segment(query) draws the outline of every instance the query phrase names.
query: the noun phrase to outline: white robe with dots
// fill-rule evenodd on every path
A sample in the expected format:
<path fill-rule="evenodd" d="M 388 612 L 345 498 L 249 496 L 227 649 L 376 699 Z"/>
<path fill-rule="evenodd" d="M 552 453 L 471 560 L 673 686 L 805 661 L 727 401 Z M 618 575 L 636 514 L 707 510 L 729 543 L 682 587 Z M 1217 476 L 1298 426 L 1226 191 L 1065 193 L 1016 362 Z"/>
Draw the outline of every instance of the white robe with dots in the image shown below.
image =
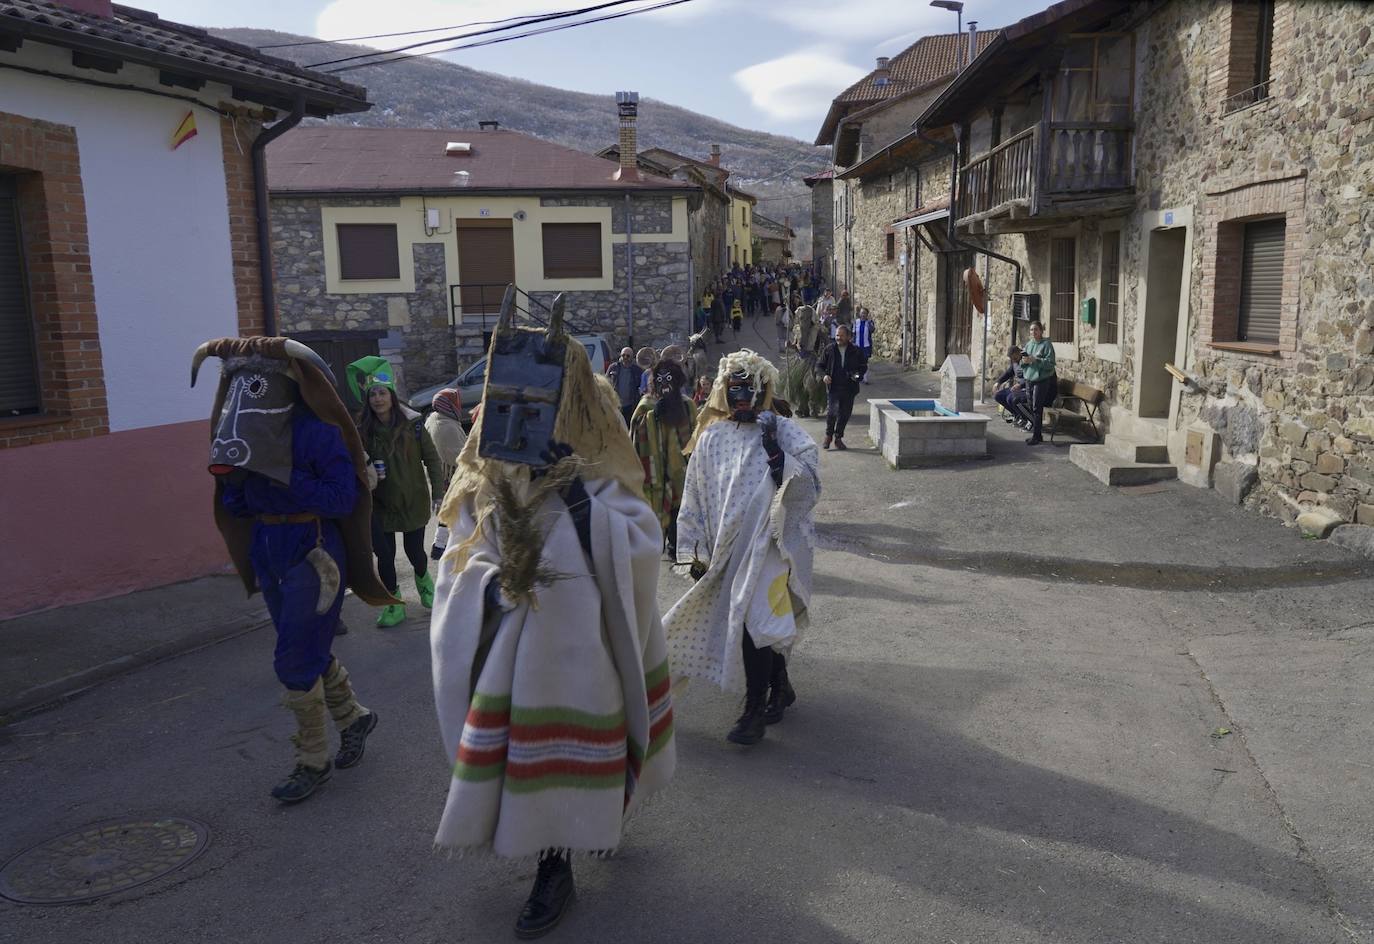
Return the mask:
<path fill-rule="evenodd" d="M 673 674 L 710 680 L 726 690 L 740 691 L 745 687 L 740 634 L 747 628 L 754 643 L 787 652 L 807 623 L 815 539 L 814 508 L 819 494 L 818 451 L 815 441 L 796 422 L 778 416 L 777 439 L 784 454 L 783 485 L 774 486 L 758 424 L 717 420 L 701 434 L 686 471 L 686 482 L 677 525 L 677 559 L 684 565 L 696 560 L 709 564 L 706 573 L 667 614 L 664 620 Z"/>

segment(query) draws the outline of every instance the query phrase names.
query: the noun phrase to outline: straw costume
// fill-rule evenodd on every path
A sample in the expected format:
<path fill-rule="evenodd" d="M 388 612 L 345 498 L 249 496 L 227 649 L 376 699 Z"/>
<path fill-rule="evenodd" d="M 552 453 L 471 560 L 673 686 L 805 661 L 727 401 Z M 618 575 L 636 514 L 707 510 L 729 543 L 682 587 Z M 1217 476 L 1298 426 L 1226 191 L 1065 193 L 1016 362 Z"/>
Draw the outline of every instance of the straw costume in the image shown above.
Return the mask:
<path fill-rule="evenodd" d="M 798 354 L 787 366 L 783 384 L 784 395 L 800 417 L 821 416 L 826 412 L 827 396 L 826 388 L 816 367 L 826 339 L 811 307 L 803 305 L 794 311 L 791 345 Z"/>
<path fill-rule="evenodd" d="M 631 431 L 632 440 L 644 472 L 643 484 L 645 497 L 657 516 L 665 535 L 665 544 L 670 555 L 675 557 L 676 539 L 676 519 L 681 500 L 687 465 L 685 451 L 695 429 L 696 406 L 683 392 L 687 377 L 681 365 L 666 358 L 653 368 L 650 392 L 637 408 Z"/>

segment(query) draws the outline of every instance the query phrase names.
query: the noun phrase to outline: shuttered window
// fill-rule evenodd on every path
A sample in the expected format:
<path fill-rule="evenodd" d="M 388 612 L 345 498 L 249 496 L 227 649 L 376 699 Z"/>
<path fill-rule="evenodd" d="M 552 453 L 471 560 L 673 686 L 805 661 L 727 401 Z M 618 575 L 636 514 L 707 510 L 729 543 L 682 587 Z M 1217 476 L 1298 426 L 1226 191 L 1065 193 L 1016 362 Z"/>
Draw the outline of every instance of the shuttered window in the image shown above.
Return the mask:
<path fill-rule="evenodd" d="M 40 412 L 41 400 L 34 351 L 34 327 L 29 305 L 26 268 L 19 223 L 17 194 L 13 177 L 0 175 L 0 418 Z"/>
<path fill-rule="evenodd" d="M 597 223 L 543 223 L 542 228 L 544 271 L 545 278 L 600 278 L 602 274 L 602 252 L 601 225 Z"/>
<path fill-rule="evenodd" d="M 400 266 L 396 224 L 338 224 L 336 228 L 339 254 L 340 278 L 344 280 L 383 280 L 400 278 Z"/>
<path fill-rule="evenodd" d="M 1051 242 L 1051 271 L 1050 276 L 1051 308 L 1050 339 L 1055 342 L 1073 342 L 1075 337 L 1076 277 L 1075 271 L 1076 241 L 1072 238 L 1053 238 Z"/>
<path fill-rule="evenodd" d="M 1106 345 L 1118 344 L 1120 321 L 1120 257 L 1121 235 L 1120 231 L 1110 231 L 1102 233 L 1101 261 L 1101 271 L 1100 275 L 1102 303 L 1102 314 L 1098 337 L 1098 343 Z"/>
<path fill-rule="evenodd" d="M 1245 224 L 1240 305 L 1238 327 L 1238 341 L 1279 344 L 1285 232 L 1285 220 L 1277 219 Z"/>

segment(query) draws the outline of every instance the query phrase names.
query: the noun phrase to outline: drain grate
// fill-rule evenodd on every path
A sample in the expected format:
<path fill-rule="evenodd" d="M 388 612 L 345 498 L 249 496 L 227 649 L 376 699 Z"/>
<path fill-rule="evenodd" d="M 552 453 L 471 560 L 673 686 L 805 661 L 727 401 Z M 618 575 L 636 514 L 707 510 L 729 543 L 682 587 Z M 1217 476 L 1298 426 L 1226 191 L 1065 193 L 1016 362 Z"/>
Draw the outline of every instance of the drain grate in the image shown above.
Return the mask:
<path fill-rule="evenodd" d="M 141 886 L 186 866 L 208 847 L 210 832 L 204 824 L 185 819 L 169 818 L 154 820 L 137 820 L 94 824 L 35 845 L 11 858 L 0 871 L 0 897 L 26 904 L 69 904 L 86 902 Z"/>

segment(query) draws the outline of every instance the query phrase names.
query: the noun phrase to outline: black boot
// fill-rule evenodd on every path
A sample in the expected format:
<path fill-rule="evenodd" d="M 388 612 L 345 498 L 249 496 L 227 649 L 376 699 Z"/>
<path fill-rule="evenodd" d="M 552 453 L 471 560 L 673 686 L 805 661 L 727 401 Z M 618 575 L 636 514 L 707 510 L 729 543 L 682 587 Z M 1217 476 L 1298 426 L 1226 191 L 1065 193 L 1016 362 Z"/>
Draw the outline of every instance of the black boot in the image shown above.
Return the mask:
<path fill-rule="evenodd" d="M 754 745 L 763 739 L 765 731 L 764 713 L 766 705 L 766 699 L 763 693 L 747 695 L 744 712 L 727 735 L 727 740 L 740 745 Z"/>
<path fill-rule="evenodd" d="M 515 924 L 515 933 L 518 938 L 525 939 L 537 938 L 549 932 L 559 923 L 575 895 L 571 864 L 565 852 L 547 853 L 540 859 L 536 878 L 531 892 Z"/>
<path fill-rule="evenodd" d="M 292 804 L 304 800 L 329 779 L 333 771 L 333 765 L 327 762 L 324 768 L 314 768 L 298 763 L 290 774 L 272 789 L 271 794 L 273 798 L 284 804 Z"/>
<path fill-rule="evenodd" d="M 335 757 L 335 766 L 341 769 L 353 767 L 360 762 L 364 754 L 367 737 L 377 725 L 378 717 L 375 711 L 369 711 L 340 732 L 340 747 Z"/>
<path fill-rule="evenodd" d="M 782 721 L 786 709 L 796 702 L 796 694 L 789 681 L 784 657 L 775 655 L 774 671 L 767 702 L 763 715 L 765 724 L 771 725 Z"/>

